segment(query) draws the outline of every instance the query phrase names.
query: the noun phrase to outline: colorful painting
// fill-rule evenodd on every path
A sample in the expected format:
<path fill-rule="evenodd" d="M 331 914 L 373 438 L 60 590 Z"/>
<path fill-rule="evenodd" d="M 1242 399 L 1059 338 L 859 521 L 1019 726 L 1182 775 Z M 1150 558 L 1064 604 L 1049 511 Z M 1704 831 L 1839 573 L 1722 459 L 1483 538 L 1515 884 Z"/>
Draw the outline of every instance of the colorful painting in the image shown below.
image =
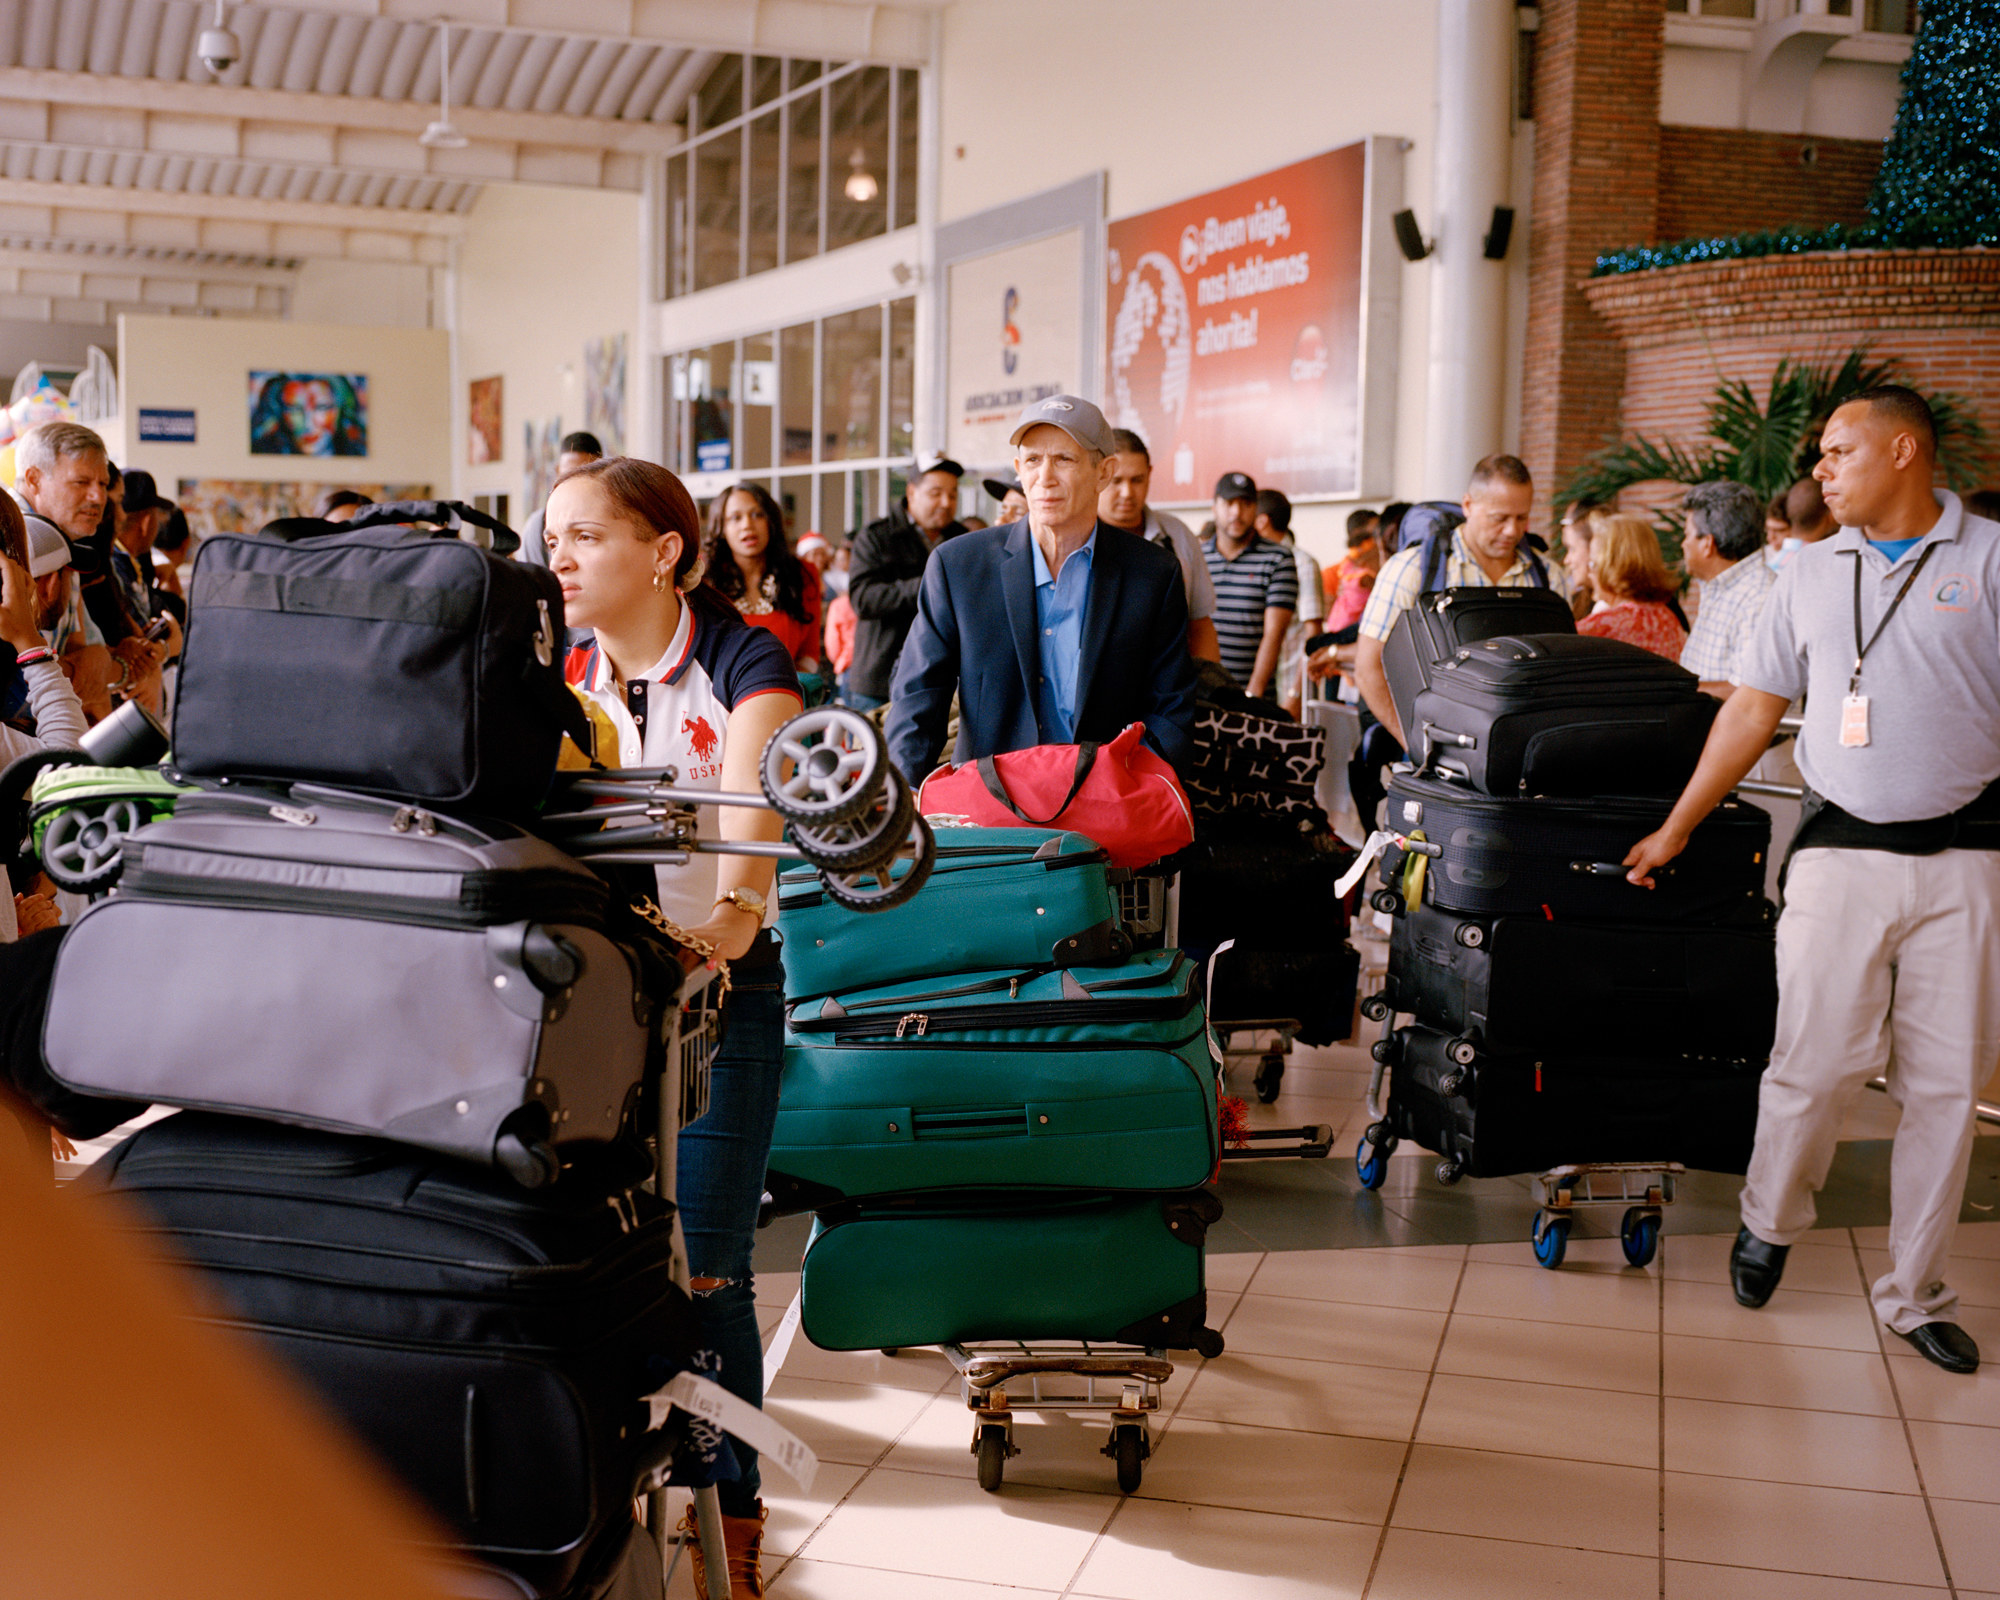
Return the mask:
<path fill-rule="evenodd" d="M 321 494 L 332 487 L 351 489 L 378 502 L 432 499 L 431 484 L 289 482 L 180 478 L 176 499 L 187 515 L 192 531 L 201 538 L 217 533 L 256 533 L 271 521 L 284 517 L 308 515 Z"/>
<path fill-rule="evenodd" d="M 503 377 L 495 376 L 470 381 L 468 415 L 468 463 L 475 466 L 501 460 L 503 432 Z"/>
<path fill-rule="evenodd" d="M 367 453 L 368 378 L 364 375 L 254 371 L 249 374 L 250 453 L 260 455 L 366 457 Z"/>
<path fill-rule="evenodd" d="M 556 476 L 560 442 L 563 435 L 561 422 L 558 416 L 539 426 L 532 421 L 524 422 L 523 512 L 539 510 L 544 506 Z"/>
<path fill-rule="evenodd" d="M 625 420 L 627 347 L 625 334 L 621 333 L 606 339 L 586 341 L 585 349 L 584 382 L 584 429 L 598 437 L 607 455 L 616 456 L 625 453 Z"/>

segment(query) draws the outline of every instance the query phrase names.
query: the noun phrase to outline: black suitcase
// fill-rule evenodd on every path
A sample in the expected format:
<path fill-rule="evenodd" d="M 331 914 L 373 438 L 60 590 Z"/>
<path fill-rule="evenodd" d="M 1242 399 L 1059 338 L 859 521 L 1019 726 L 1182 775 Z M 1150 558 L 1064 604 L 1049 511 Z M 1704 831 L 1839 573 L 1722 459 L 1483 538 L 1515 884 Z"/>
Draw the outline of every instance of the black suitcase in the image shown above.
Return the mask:
<path fill-rule="evenodd" d="M 1694 675 L 1663 657 L 1623 641 L 1572 634 L 1489 637 L 1438 666 L 1405 720 L 1406 744 L 1419 769 L 1442 772 L 1490 795 L 1678 795 L 1694 769 L 1721 702 L 1702 692 Z"/>
<path fill-rule="evenodd" d="M 1294 825 L 1238 819 L 1203 822 L 1197 842 L 1159 865 L 1158 871 L 1179 873 L 1179 931 L 1181 946 L 1204 956 L 1226 939 L 1239 938 L 1269 947 L 1304 950 L 1339 950 L 1346 942 L 1349 924 L 1343 901 L 1334 894 L 1334 885 L 1353 860 L 1353 851 L 1330 832 L 1301 833 Z"/>
<path fill-rule="evenodd" d="M 1210 1018 L 1219 1025 L 1272 1020 L 1297 1021 L 1297 1040 L 1311 1047 L 1329 1044 L 1351 1036 L 1359 970 L 1359 954 L 1349 945 L 1330 950 L 1257 947 L 1240 942 L 1217 958 L 1208 1000 Z"/>
<path fill-rule="evenodd" d="M 1468 1064 L 1454 1060 L 1448 1034 L 1413 1025 L 1393 1034 L 1388 1117 L 1392 1133 L 1452 1160 L 1464 1176 L 1493 1177 L 1539 1172 L 1564 1164 L 1631 1162 L 1680 1163 L 1695 1169 L 1735 1174 L 1746 1172 L 1754 1140 L 1762 1062 L 1668 1061 L 1595 1053 L 1476 1053 Z"/>
<path fill-rule="evenodd" d="M 1384 997 L 1392 1009 L 1483 1049 L 1590 1050 L 1619 1038 L 1641 1055 L 1765 1060 L 1773 1043 L 1776 1004 L 1775 939 L 1766 902 L 1753 907 L 1755 925 L 1736 927 L 1616 926 L 1525 915 L 1482 921 L 1427 906 L 1412 907 L 1393 924 Z"/>
<path fill-rule="evenodd" d="M 533 811 L 549 789 L 563 732 L 589 737 L 580 704 L 564 683 L 561 586 L 545 568 L 496 556 L 461 540 L 366 524 L 377 514 L 411 514 L 407 506 L 368 507 L 346 526 L 293 518 L 257 536 L 219 535 L 203 542 L 194 570 L 173 727 L 174 764 L 188 776 L 254 776 L 317 782 L 483 813 L 517 816 Z"/>
<path fill-rule="evenodd" d="M 1734 796 L 1725 799 L 1694 832 L 1686 851 L 1654 875 L 1657 887 L 1649 891 L 1626 881 L 1623 859 L 1635 844 L 1664 824 L 1673 803 L 1668 798 L 1496 799 L 1437 778 L 1400 772 L 1390 779 L 1388 825 L 1405 834 L 1417 829 L 1443 853 L 1423 865 L 1421 900 L 1441 909 L 1480 918 L 1516 915 L 1618 924 L 1737 924 L 1758 914 L 1771 828 L 1769 813 Z"/>
<path fill-rule="evenodd" d="M 595 1539 L 629 1511 L 641 1474 L 658 1460 L 666 1440 L 649 1433 L 645 1398 L 687 1365 L 697 1338 L 691 1303 L 670 1277 L 671 1207 L 629 1183 L 646 1162 L 621 1151 L 571 1168 L 558 1185 L 530 1199 L 493 1173 L 388 1144 L 187 1112 L 147 1126 L 114 1148 L 82 1183 L 134 1205 L 161 1253 L 200 1267 L 232 1324 L 257 1336 L 455 1533 L 457 1552 L 516 1573 L 540 1593 L 557 1593 L 577 1577 Z"/>
<path fill-rule="evenodd" d="M 1382 665 L 1398 717 L 1407 731 L 1412 725 L 1416 696 L 1428 687 L 1436 667 L 1455 658 L 1460 650 L 1495 636 L 1576 632 L 1569 600 L 1551 590 L 1539 588 L 1457 587 L 1424 593 L 1398 617 L 1383 646 Z"/>

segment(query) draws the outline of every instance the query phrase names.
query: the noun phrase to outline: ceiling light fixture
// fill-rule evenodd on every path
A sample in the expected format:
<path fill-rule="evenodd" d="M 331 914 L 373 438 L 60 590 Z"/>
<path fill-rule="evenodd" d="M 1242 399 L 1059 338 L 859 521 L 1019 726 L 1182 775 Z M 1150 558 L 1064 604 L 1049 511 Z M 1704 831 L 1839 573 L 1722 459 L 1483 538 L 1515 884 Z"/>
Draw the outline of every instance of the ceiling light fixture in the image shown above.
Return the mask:
<path fill-rule="evenodd" d="M 865 204 L 875 200 L 879 193 L 879 184 L 874 175 L 868 170 L 865 153 L 860 147 L 856 147 L 849 158 L 850 172 L 844 183 L 844 192 L 847 198 L 857 203 Z"/>
<path fill-rule="evenodd" d="M 219 77 L 233 66 L 242 54 L 240 40 L 226 25 L 225 0 L 217 0 L 214 26 L 201 32 L 197 44 L 197 55 L 211 74 Z"/>
<path fill-rule="evenodd" d="M 450 116 L 449 69 L 449 24 L 441 19 L 438 24 L 440 47 L 440 118 L 430 123 L 419 137 L 419 143 L 427 148 L 453 150 L 465 148 L 469 142 L 466 136 L 452 124 Z"/>

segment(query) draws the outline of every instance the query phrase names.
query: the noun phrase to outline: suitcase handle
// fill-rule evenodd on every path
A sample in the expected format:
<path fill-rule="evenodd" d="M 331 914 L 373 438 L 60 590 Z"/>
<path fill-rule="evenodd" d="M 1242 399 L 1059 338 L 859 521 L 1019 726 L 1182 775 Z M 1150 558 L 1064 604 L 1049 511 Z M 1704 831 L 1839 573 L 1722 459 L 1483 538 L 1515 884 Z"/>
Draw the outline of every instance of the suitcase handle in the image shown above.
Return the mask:
<path fill-rule="evenodd" d="M 1571 862 L 1571 870 L 1578 874 L 1602 877 L 1624 877 L 1630 869 L 1623 862 L 1613 862 L 1577 860 Z M 1665 874 L 1671 868 L 1661 868 L 1656 876 Z"/>
<path fill-rule="evenodd" d="M 435 537 L 458 537 L 461 524 L 481 529 L 489 536 L 483 543 L 496 555 L 511 555 L 520 548 L 519 534 L 498 519 L 462 502 L 429 500 L 379 503 L 362 507 L 346 523 L 333 523 L 310 517 L 280 518 L 264 526 L 260 533 L 288 543 L 333 536 L 369 528 L 426 523 L 437 529 Z"/>
<path fill-rule="evenodd" d="M 1443 745 L 1469 749 L 1477 748 L 1478 742 L 1476 736 L 1439 729 L 1435 723 L 1427 720 L 1422 723 L 1422 728 L 1429 745 L 1433 747 Z"/>

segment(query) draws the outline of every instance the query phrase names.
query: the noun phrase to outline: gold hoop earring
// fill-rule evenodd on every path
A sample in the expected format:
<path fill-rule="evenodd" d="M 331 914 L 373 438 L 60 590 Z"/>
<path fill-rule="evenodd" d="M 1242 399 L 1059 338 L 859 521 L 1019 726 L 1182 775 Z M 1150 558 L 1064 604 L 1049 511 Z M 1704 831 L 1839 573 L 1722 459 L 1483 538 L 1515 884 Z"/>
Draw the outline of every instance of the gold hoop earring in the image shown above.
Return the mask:
<path fill-rule="evenodd" d="M 666 592 L 668 585 L 666 574 L 660 569 L 656 568 L 652 580 L 652 588 L 657 594 Z"/>

